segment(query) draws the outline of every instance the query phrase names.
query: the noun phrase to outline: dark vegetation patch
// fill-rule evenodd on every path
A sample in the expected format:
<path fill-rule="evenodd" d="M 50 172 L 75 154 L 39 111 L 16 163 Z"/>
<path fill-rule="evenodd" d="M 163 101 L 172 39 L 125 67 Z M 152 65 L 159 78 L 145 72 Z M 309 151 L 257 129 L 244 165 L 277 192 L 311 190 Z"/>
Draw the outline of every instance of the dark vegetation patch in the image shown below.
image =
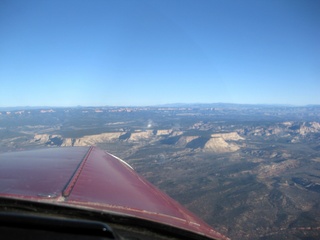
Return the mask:
<path fill-rule="evenodd" d="M 126 140 L 130 138 L 131 134 L 132 133 L 128 132 L 124 134 L 119 137 L 119 140 Z"/>
<path fill-rule="evenodd" d="M 169 137 L 162 140 L 160 140 L 160 142 L 161 144 L 172 145 L 176 144 L 180 138 L 180 136 L 176 136 L 172 137 Z"/>
<path fill-rule="evenodd" d="M 199 148 L 203 148 L 204 146 L 210 138 L 211 137 L 201 137 L 197 138 L 189 142 L 186 146 L 186 148 L 190 148 L 194 149 Z"/>
<path fill-rule="evenodd" d="M 45 144 L 49 145 L 52 145 L 61 146 L 63 142 L 63 140 L 59 137 L 52 137 L 54 138 L 50 138 L 50 140 Z"/>

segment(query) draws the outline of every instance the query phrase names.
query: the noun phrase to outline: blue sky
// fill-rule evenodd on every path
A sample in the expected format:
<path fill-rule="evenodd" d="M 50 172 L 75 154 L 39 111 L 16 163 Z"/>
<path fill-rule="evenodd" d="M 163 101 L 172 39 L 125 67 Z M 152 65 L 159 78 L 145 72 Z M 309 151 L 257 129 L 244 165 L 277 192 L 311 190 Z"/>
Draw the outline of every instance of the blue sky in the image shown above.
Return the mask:
<path fill-rule="evenodd" d="M 208 0 L 58 0 L 51 1 L 46 0 L 1 0 L 0 8 L 0 107 L 14 106 L 139 105 L 150 105 L 170 103 L 213 103 L 218 102 L 260 104 L 292 104 L 297 105 L 320 104 L 320 1 L 307 0 L 254 0 L 250 1 Z"/>

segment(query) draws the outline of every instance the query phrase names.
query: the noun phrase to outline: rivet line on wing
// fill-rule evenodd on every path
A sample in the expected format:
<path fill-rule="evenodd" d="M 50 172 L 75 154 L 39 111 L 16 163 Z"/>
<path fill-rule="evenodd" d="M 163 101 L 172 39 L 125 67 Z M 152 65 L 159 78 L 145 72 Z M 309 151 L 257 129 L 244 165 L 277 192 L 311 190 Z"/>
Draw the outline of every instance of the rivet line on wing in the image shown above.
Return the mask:
<path fill-rule="evenodd" d="M 74 173 L 65 187 L 62 193 L 63 198 L 64 197 L 68 197 L 70 194 L 84 166 L 93 148 L 92 146 L 91 146 L 86 154 L 82 160 Z"/>

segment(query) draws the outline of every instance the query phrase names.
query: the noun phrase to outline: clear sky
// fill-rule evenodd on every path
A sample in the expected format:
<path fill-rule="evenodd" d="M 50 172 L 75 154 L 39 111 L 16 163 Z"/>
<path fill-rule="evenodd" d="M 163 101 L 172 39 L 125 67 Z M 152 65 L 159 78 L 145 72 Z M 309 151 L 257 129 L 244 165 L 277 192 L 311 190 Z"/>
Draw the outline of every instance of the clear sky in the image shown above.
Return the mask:
<path fill-rule="evenodd" d="M 216 103 L 214 102 L 265 104 L 292 104 L 297 105 L 320 104 L 320 0 L 240 0 L 87 0 L 0 0 L 0 107 L 15 106 L 35 106 L 150 105 L 170 103 Z"/>

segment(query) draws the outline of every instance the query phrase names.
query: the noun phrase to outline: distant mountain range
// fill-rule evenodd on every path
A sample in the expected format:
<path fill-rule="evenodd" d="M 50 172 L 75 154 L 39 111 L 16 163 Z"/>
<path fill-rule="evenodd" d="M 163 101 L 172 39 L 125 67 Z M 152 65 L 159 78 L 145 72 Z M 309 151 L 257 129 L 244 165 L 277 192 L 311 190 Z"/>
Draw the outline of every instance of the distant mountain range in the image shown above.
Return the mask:
<path fill-rule="evenodd" d="M 18 106 L 4 107 L 0 107 L 0 111 L 8 111 L 27 110 L 38 109 L 61 108 L 97 108 L 101 107 L 105 108 L 124 107 L 132 108 L 147 107 L 157 107 L 180 108 L 239 108 L 237 109 L 246 108 L 260 108 L 264 107 L 268 108 L 281 107 L 279 108 L 286 107 L 320 107 L 320 104 L 299 105 L 281 104 L 246 104 L 226 103 L 170 103 L 166 104 L 155 105 L 135 106 L 113 106 L 109 105 L 101 106 L 49 106 Z"/>
<path fill-rule="evenodd" d="M 227 103 L 169 103 L 171 104 L 154 105 L 157 107 L 183 107 L 202 108 L 241 108 L 246 107 L 244 108 L 253 107 L 297 107 L 299 106 L 284 104 L 245 104 Z"/>

